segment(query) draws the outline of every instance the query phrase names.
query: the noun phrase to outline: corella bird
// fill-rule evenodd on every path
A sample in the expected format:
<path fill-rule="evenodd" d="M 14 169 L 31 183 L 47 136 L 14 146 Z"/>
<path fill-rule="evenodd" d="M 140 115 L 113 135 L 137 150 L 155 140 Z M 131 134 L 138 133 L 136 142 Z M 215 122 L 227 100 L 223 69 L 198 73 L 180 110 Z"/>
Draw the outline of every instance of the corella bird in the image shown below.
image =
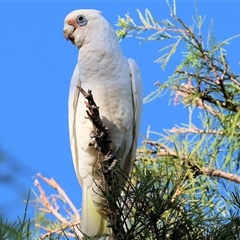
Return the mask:
<path fill-rule="evenodd" d="M 139 68 L 136 62 L 132 59 L 126 59 L 121 50 L 116 34 L 107 21 L 102 17 L 101 12 L 94 10 L 75 10 L 67 15 L 65 19 L 63 32 L 66 39 L 71 41 L 79 49 L 78 60 L 71 80 L 69 96 L 69 125 L 71 149 L 76 175 L 82 187 L 82 210 L 81 229 L 86 235 L 91 236 L 108 232 L 105 221 L 105 217 L 100 205 L 103 201 L 97 186 L 100 182 L 99 177 L 95 172 L 97 157 L 95 148 L 89 144 L 90 140 L 90 133 L 92 129 L 92 123 L 86 118 L 86 107 L 84 102 L 84 98 L 79 92 L 77 86 L 81 86 L 85 90 L 91 89 L 96 103 L 100 108 L 101 119 L 108 128 L 109 134 L 117 154 L 120 159 L 120 166 L 122 170 L 129 174 L 132 168 L 134 156 L 136 151 L 141 116 L 142 100 L 142 82 Z"/>

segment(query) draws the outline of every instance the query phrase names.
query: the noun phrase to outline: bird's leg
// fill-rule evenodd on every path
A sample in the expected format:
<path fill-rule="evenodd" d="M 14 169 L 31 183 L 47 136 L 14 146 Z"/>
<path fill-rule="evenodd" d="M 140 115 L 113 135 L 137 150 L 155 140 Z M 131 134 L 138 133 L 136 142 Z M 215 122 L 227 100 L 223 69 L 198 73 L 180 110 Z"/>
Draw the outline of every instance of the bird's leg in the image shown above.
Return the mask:
<path fill-rule="evenodd" d="M 105 157 L 103 160 L 103 163 L 108 162 L 108 166 L 106 170 L 103 172 L 106 173 L 110 171 L 113 170 L 116 165 L 118 161 L 116 157 L 116 154 L 113 152 L 112 152 L 106 156 Z"/>

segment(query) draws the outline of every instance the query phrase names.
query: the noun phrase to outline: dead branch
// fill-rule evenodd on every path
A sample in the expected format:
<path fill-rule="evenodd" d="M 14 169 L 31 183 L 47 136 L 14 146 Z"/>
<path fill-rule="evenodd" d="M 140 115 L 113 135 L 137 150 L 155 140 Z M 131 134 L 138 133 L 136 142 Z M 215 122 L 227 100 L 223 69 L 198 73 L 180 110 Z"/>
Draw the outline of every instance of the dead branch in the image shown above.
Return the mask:
<path fill-rule="evenodd" d="M 99 108 L 96 104 L 93 98 L 93 96 L 91 90 L 86 91 L 82 88 L 79 86 L 77 86 L 79 90 L 86 99 L 87 100 L 85 103 L 88 110 L 86 111 L 87 115 L 86 119 L 88 119 L 92 122 L 93 128 L 91 135 L 91 137 L 94 141 L 91 142 L 91 145 L 93 145 L 97 151 L 98 159 L 99 170 L 103 173 L 103 182 L 107 183 L 102 186 L 107 186 L 111 185 L 112 180 L 110 176 L 111 172 L 118 162 L 116 154 L 113 148 L 113 144 L 111 140 L 109 138 L 108 127 L 104 126 L 102 121 L 100 117 Z"/>
<path fill-rule="evenodd" d="M 74 217 L 76 222 L 79 223 L 80 223 L 80 217 L 79 212 L 66 193 L 60 186 L 53 178 L 48 179 L 48 178 L 42 176 L 41 173 L 38 173 L 37 176 L 38 177 L 44 181 L 50 186 L 57 190 L 59 194 L 69 206 L 70 208 L 73 212 Z"/>
<path fill-rule="evenodd" d="M 47 211 L 55 216 L 56 216 L 57 219 L 63 223 L 67 223 L 67 220 L 55 209 L 49 201 L 47 197 L 45 192 L 39 183 L 39 182 L 36 178 L 34 183 L 37 188 L 38 186 L 38 188 L 40 192 L 40 197 L 43 202 L 43 204 Z"/>
<path fill-rule="evenodd" d="M 36 177 L 37 177 L 45 182 L 50 186 L 54 188 L 59 194 L 59 198 L 63 200 L 70 208 L 73 213 L 71 216 L 71 220 L 68 221 L 66 218 L 59 213 L 59 207 L 57 203 L 57 201 L 58 197 L 54 195 L 50 196 L 52 201 L 50 201 L 38 180 L 39 179 L 35 179 L 34 184 L 38 189 L 40 193 L 39 199 L 40 199 L 41 206 L 38 211 L 49 213 L 55 216 L 61 223 L 61 225 L 57 228 L 53 230 L 48 227 L 44 227 L 43 225 L 35 224 L 38 227 L 48 232 L 42 235 L 40 239 L 44 239 L 55 233 L 60 233 L 69 228 L 73 230 L 76 234 L 73 236 L 79 236 L 82 240 L 83 236 L 83 235 L 79 229 L 80 223 L 80 217 L 79 212 L 74 205 L 65 192 L 57 182 L 52 178 L 49 179 L 43 176 L 39 173 L 38 173 Z M 64 232 L 67 236 L 71 237 L 72 233 L 68 232 Z"/>

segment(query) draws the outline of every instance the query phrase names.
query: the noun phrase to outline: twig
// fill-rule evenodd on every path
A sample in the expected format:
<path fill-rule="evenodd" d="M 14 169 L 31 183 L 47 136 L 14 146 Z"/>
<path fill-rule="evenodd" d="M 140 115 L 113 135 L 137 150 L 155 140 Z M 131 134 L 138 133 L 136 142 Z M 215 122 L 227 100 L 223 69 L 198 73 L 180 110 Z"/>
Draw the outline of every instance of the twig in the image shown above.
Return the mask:
<path fill-rule="evenodd" d="M 157 155 L 162 156 L 166 156 L 166 154 L 171 156 L 178 157 L 179 157 L 179 153 L 178 155 L 177 153 L 166 146 L 165 145 L 158 142 L 147 140 L 143 141 L 143 144 L 146 144 L 158 147 L 160 148 L 160 152 L 158 148 Z M 181 156 L 182 158 L 187 159 L 187 157 Z"/>
<path fill-rule="evenodd" d="M 173 128 L 169 130 L 169 132 L 174 133 L 185 133 L 202 134 L 207 134 L 216 135 L 225 136 L 228 134 L 222 131 L 212 130 L 204 130 L 196 128 L 179 128 L 173 127 Z"/>
<path fill-rule="evenodd" d="M 48 228 L 44 228 L 43 226 L 37 225 L 37 226 L 42 228 L 48 231 L 48 232 L 44 234 L 39 238 L 42 240 L 54 234 L 58 233 L 62 233 L 65 229 L 70 228 L 75 228 L 75 227 L 79 228 L 80 224 L 81 223 L 70 223 L 66 225 L 64 225 L 58 228 L 53 230 L 49 230 Z M 72 237 L 72 238 L 77 236 L 76 235 L 72 233 L 67 232 L 67 233 L 65 232 L 67 236 Z"/>
<path fill-rule="evenodd" d="M 38 173 L 37 176 L 38 177 L 43 180 L 49 185 L 59 192 L 60 195 L 64 197 L 63 198 L 67 203 L 73 212 L 75 217 L 76 222 L 80 223 L 80 217 L 79 212 L 75 206 L 67 195 L 66 193 L 53 178 L 49 179 L 45 177 L 42 176 L 41 173 Z"/>
<path fill-rule="evenodd" d="M 39 182 L 36 178 L 34 182 L 34 183 L 37 188 L 38 186 L 38 188 L 40 192 L 40 198 L 42 199 L 43 203 L 43 204 L 49 212 L 53 214 L 57 219 L 63 223 L 68 223 L 66 219 L 59 213 L 56 210 L 50 203 L 45 193 L 45 192 L 39 183 Z"/>
<path fill-rule="evenodd" d="M 130 27 L 125 27 L 123 28 L 127 31 L 136 30 L 134 31 L 138 30 L 142 31 L 151 30 L 155 30 L 159 32 L 167 32 L 182 33 L 187 33 L 187 31 L 185 30 L 179 29 L 181 28 L 177 29 L 171 28 L 161 27 L 148 26 L 150 27 L 143 26 L 136 26 L 138 27 L 132 26 L 128 26 Z"/>
<path fill-rule="evenodd" d="M 189 157 L 176 153 L 175 151 L 170 149 L 166 146 L 160 143 L 152 141 L 147 140 L 143 142 L 143 143 L 162 148 L 159 150 L 154 151 L 156 152 L 151 152 L 151 150 L 148 150 L 146 153 L 146 150 L 139 150 L 138 153 L 145 153 L 152 154 L 156 154 L 159 156 L 170 156 L 175 158 L 179 158 L 180 160 L 184 161 L 188 160 L 187 164 L 190 165 L 190 169 L 192 169 L 194 176 L 194 177 L 205 174 L 206 175 L 213 177 L 217 177 L 232 181 L 236 183 L 240 184 L 240 176 L 239 176 L 235 174 L 224 172 L 224 171 L 208 167 L 200 167 L 194 164 Z"/>
<path fill-rule="evenodd" d="M 75 218 L 73 222 L 70 222 L 64 217 L 59 213 L 59 207 L 56 201 L 57 201 L 56 197 L 51 196 L 53 201 L 52 203 L 49 201 L 47 196 L 45 192 L 41 186 L 37 178 L 34 182 L 35 186 L 39 189 L 40 194 L 40 198 L 44 207 L 45 208 L 39 208 L 40 211 L 52 214 L 60 221 L 63 225 L 58 228 L 53 230 L 38 224 L 34 224 L 42 229 L 47 231 L 48 232 L 43 235 L 42 235 L 41 239 L 43 239 L 51 234 L 60 232 L 60 230 L 63 231 L 63 229 L 70 228 L 68 227 L 73 228 L 76 234 L 73 236 L 77 236 L 76 235 L 81 239 L 83 239 L 83 235 L 80 230 L 80 228 L 74 228 L 75 226 L 80 225 L 80 217 L 79 213 L 65 192 L 60 186 L 53 178 L 49 179 L 45 177 L 43 177 L 39 172 L 36 176 L 46 182 L 47 184 L 57 190 L 62 199 L 67 203 L 73 212 Z M 64 233 L 70 236 L 69 232 Z"/>

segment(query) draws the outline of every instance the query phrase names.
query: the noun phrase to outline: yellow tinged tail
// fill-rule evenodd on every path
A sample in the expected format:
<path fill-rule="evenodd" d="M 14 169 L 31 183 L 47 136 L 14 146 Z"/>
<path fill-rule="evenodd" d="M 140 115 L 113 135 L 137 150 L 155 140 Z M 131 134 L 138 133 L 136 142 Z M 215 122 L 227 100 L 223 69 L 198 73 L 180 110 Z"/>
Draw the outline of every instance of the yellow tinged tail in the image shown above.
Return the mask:
<path fill-rule="evenodd" d="M 96 206 L 92 200 L 92 198 L 89 194 L 87 187 L 83 187 L 83 193 L 82 210 L 81 229 L 81 231 L 85 234 L 90 237 L 93 237 L 100 234 L 109 233 L 108 229 L 106 225 L 106 221 L 102 212 L 98 211 L 98 210 Z M 100 239 L 104 239 L 106 238 L 102 238 Z"/>

